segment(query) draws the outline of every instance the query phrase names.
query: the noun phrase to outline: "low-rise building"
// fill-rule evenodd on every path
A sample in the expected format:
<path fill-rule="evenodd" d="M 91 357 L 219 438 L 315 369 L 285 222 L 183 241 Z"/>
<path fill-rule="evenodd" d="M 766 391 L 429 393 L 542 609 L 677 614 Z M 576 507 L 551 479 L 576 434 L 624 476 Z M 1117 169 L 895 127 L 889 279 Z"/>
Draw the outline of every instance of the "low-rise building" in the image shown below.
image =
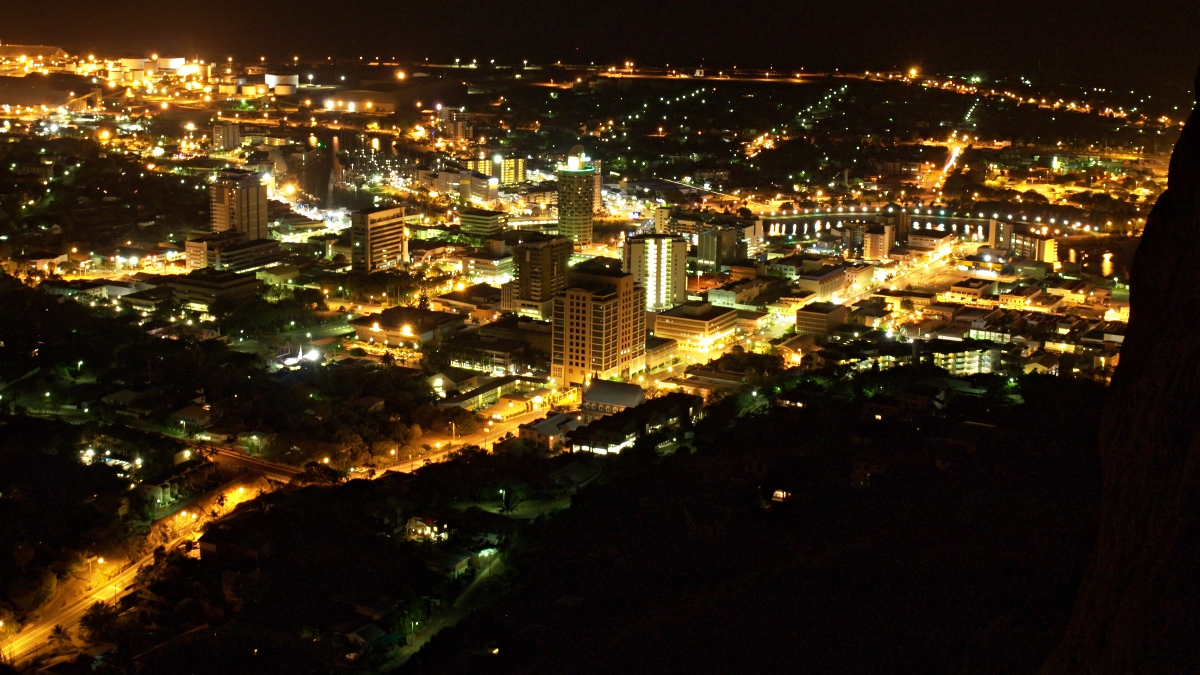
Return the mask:
<path fill-rule="evenodd" d="M 794 278 L 794 287 L 800 290 L 812 292 L 818 302 L 828 302 L 843 294 L 848 287 L 847 267 L 841 265 L 823 267 L 815 272 L 798 274 Z"/>
<path fill-rule="evenodd" d="M 654 325 L 653 334 L 658 337 L 676 340 L 679 350 L 700 353 L 708 353 L 712 351 L 721 351 L 734 336 L 737 328 L 738 310 L 730 307 L 717 307 L 708 302 L 690 301 L 671 309 L 654 315 Z"/>
<path fill-rule="evenodd" d="M 465 327 L 465 317 L 457 314 L 407 307 L 392 307 L 379 313 L 355 318 L 349 322 L 359 340 L 391 346 L 410 345 L 423 345 L 433 341 L 447 338 Z"/>
<path fill-rule="evenodd" d="M 226 299 L 233 300 L 249 299 L 257 293 L 262 283 L 253 275 L 227 271 L 221 271 L 211 268 L 203 268 L 184 275 L 170 275 L 158 278 L 158 284 L 171 288 L 176 302 L 193 310 L 207 312 L 215 301 Z M 125 301 L 129 301 L 129 296 L 125 296 Z"/>
<path fill-rule="evenodd" d="M 646 370 L 652 372 L 666 367 L 677 361 L 678 345 L 677 340 L 654 336 L 649 336 L 646 342 Z"/>
<path fill-rule="evenodd" d="M 953 376 L 961 376 L 995 372 L 1001 368 L 1001 352 L 999 346 L 993 343 L 976 340 L 965 339 L 963 340 L 923 340 L 918 342 L 917 350 L 921 362 L 930 363 L 947 371 Z"/>
<path fill-rule="evenodd" d="M 567 435 L 579 428 L 583 423 L 577 414 L 556 413 L 531 423 L 522 424 L 518 428 L 518 438 L 538 444 L 552 450 L 565 445 Z"/>
<path fill-rule="evenodd" d="M 641 438 L 663 432 L 687 432 L 703 415 L 703 399 L 698 396 L 677 392 L 673 392 L 594 421 L 570 434 L 571 451 L 604 454 L 617 453 L 631 446 Z"/>
<path fill-rule="evenodd" d="M 645 402 L 645 392 L 641 387 L 635 384 L 617 382 L 605 380 L 593 380 L 583 393 L 583 401 L 581 407 L 581 413 L 584 421 L 590 421 L 620 412 L 628 408 L 637 406 Z"/>
<path fill-rule="evenodd" d="M 430 307 L 435 311 L 449 312 L 468 316 L 473 323 L 489 323 L 500 317 L 501 293 L 500 289 L 489 285 L 480 283 L 433 298 L 430 303 Z"/>
<path fill-rule="evenodd" d="M 848 309 L 844 306 L 826 302 L 815 302 L 798 309 L 796 315 L 796 335 L 828 336 L 834 329 L 847 322 Z"/>

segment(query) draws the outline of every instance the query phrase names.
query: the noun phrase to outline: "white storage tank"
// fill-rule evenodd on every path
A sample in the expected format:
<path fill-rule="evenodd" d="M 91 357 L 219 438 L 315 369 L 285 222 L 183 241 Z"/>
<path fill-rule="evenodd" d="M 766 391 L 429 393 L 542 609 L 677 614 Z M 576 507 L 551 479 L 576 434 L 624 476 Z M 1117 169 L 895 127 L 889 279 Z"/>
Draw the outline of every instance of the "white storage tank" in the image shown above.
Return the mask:
<path fill-rule="evenodd" d="M 274 88 L 280 85 L 288 85 L 295 87 L 299 87 L 299 75 L 294 74 L 290 75 L 270 74 L 265 74 L 265 81 L 268 87 Z"/>

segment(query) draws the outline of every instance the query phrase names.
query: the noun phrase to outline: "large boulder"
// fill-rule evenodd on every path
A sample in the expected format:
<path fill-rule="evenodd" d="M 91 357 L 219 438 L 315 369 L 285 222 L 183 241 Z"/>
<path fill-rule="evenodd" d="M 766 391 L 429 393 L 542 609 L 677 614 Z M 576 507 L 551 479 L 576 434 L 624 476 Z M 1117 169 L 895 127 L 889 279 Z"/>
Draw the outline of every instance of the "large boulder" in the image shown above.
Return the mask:
<path fill-rule="evenodd" d="M 1131 318 L 1107 407 L 1101 442 L 1104 477 L 1100 531 L 1096 551 L 1080 591 L 1064 641 L 1044 666 L 1042 674 L 1073 673 L 1104 674 L 1200 672 L 1200 335 L 1200 200 L 1200 117 L 1194 111 L 1181 134 L 1170 164 L 1169 185 L 1152 210 L 1131 270 Z"/>

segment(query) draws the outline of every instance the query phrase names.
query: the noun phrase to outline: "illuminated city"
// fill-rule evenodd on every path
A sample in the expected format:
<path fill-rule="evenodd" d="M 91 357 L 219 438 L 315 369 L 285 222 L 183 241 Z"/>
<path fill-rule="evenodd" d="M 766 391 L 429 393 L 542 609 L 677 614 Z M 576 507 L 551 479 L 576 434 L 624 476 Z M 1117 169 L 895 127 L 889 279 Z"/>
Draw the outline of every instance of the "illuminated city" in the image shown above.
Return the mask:
<path fill-rule="evenodd" d="M 1192 269 L 1190 235 L 1153 236 L 1189 210 L 1171 206 L 1196 182 L 1190 82 L 1069 70 L 1057 48 L 1033 69 L 916 58 L 850 71 L 752 48 L 743 60 L 683 53 L 668 60 L 454 56 L 317 55 L 303 35 L 289 49 L 212 51 L 123 49 L 0 43 L 0 668 L 0 672 L 615 672 L 773 670 L 809 672 L 1128 672 L 1086 652 L 1088 597 L 1119 584 L 1088 556 L 1122 550 L 1109 527 L 1121 444 L 1117 416 L 1152 440 L 1159 431 L 1128 399 L 1169 375 L 1138 375 L 1161 358 L 1190 373 L 1194 348 L 1153 351 L 1149 302 L 1174 303 L 1185 322 L 1192 306 L 1146 269 Z M 1132 646 L 1123 658 L 1149 672 L 1183 672 L 1200 664 L 1166 645 L 1161 662 Z M 848 66 L 872 58 L 837 46 Z"/>

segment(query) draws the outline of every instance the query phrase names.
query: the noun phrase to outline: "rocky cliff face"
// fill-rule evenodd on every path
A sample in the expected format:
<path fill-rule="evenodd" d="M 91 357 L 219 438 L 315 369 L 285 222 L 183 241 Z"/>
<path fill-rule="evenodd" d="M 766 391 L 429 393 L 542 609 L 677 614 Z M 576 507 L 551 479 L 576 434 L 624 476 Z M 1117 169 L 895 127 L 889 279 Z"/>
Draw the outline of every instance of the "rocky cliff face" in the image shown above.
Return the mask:
<path fill-rule="evenodd" d="M 1200 113 L 1193 112 L 1176 146 L 1170 166 L 1169 185 L 1149 217 L 1132 269 L 1131 319 L 1106 410 L 1101 446 L 1105 475 L 1099 540 L 1095 555 L 1079 594 L 1064 642 L 1045 665 L 1042 673 L 1179 673 L 1200 671 Z"/>

